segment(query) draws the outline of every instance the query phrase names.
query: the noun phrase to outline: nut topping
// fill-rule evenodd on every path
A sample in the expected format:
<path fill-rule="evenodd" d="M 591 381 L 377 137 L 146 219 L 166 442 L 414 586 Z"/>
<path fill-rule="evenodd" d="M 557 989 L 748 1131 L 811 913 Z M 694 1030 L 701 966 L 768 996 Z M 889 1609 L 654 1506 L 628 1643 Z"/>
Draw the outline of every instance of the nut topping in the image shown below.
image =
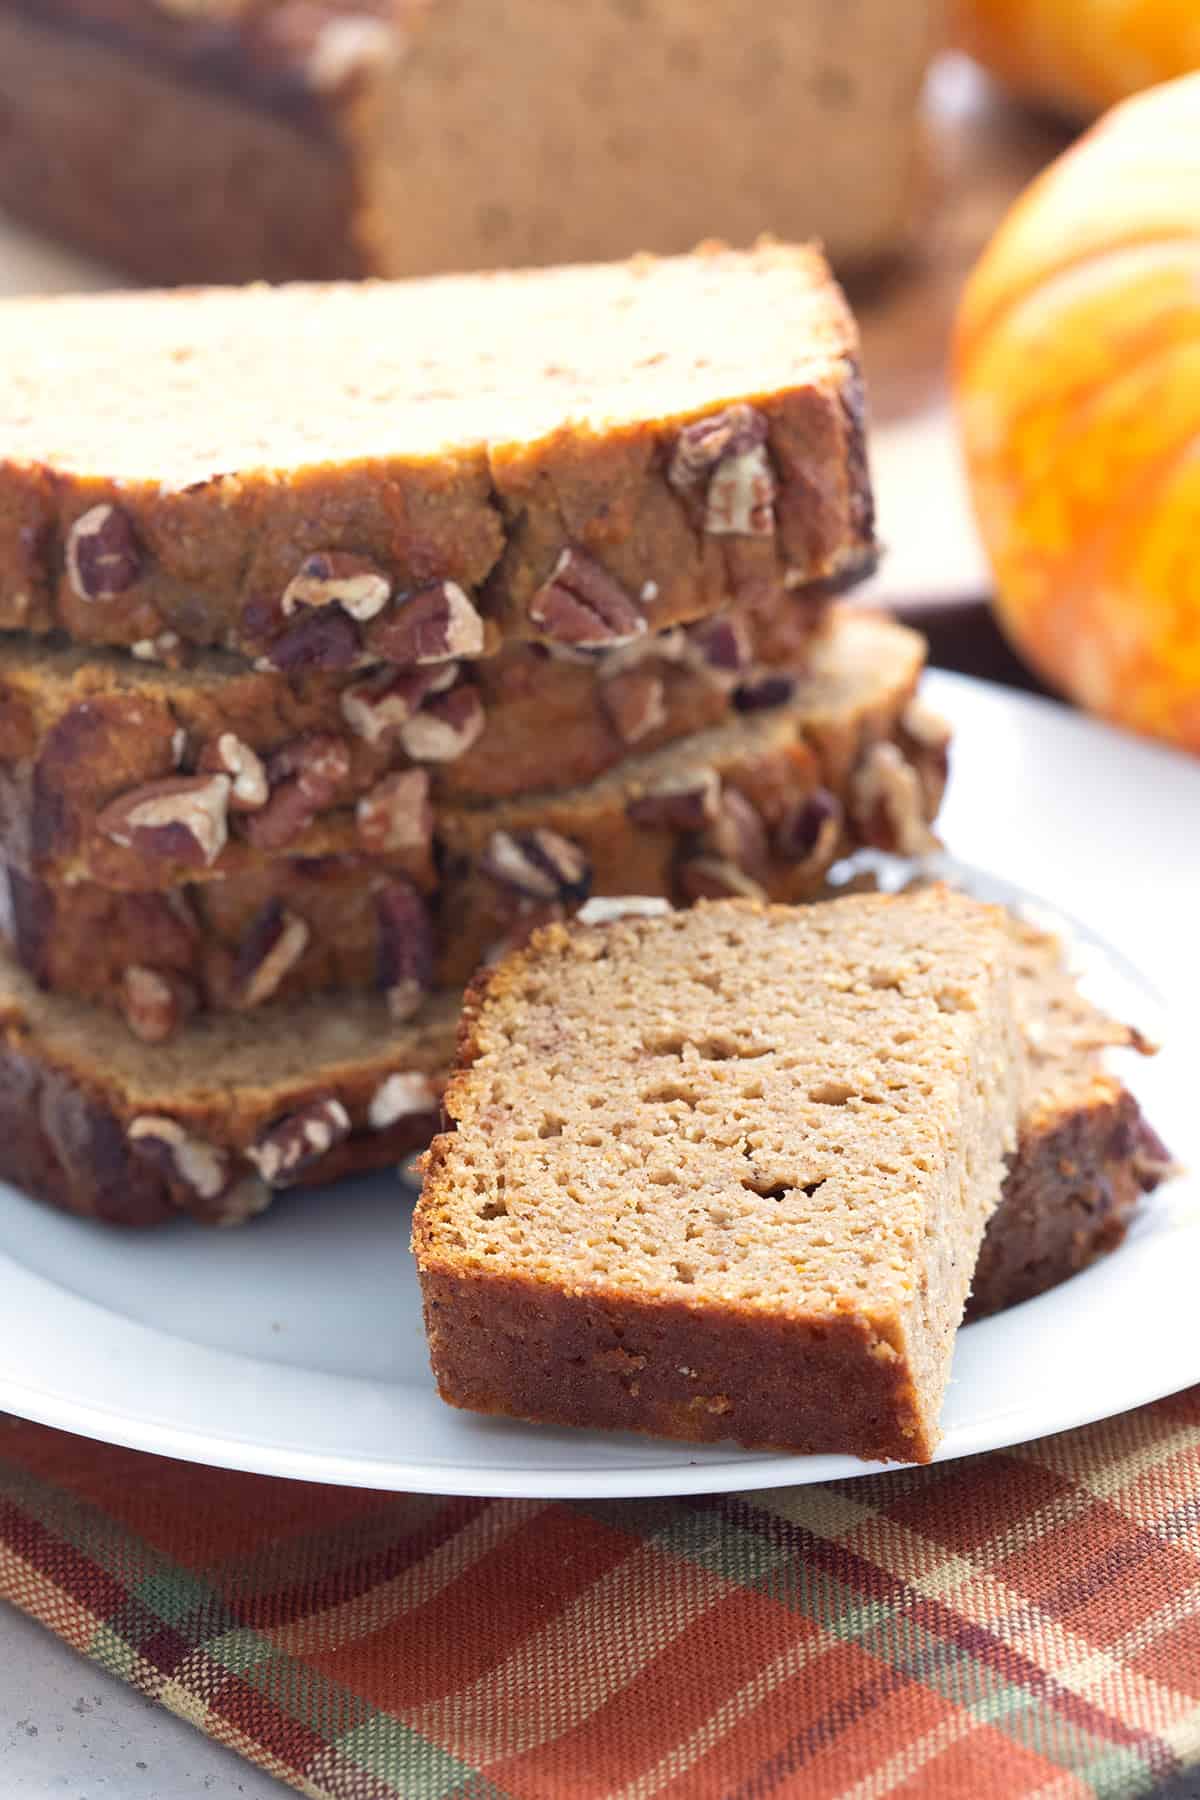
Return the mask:
<path fill-rule="evenodd" d="M 228 1160 L 224 1153 L 185 1132 L 177 1121 L 166 1116 L 140 1115 L 132 1120 L 128 1129 L 128 1137 L 136 1152 L 158 1163 L 170 1179 L 176 1179 L 202 1199 L 211 1200 L 223 1194 L 229 1185 L 230 1174 Z"/>
<path fill-rule="evenodd" d="M 310 940 L 310 929 L 303 919 L 289 911 L 276 899 L 267 903 L 252 922 L 239 945 L 234 964 L 234 980 L 238 993 L 238 1008 L 252 1009 L 275 995 L 285 977 L 303 954 Z"/>
<path fill-rule="evenodd" d="M 344 690 L 340 703 L 343 716 L 357 736 L 368 744 L 379 745 L 394 735 L 412 718 L 430 695 L 451 686 L 458 676 L 458 663 L 451 662 L 420 669 L 387 669 Z"/>
<path fill-rule="evenodd" d="M 391 583 L 379 566 L 366 557 L 339 551 L 321 551 L 308 556 L 283 593 L 280 607 L 284 616 L 290 619 L 299 608 L 316 608 L 337 605 L 352 619 L 364 623 L 379 615 L 391 597 Z"/>
<path fill-rule="evenodd" d="M 732 677 L 749 667 L 751 655 L 750 635 L 744 621 L 739 615 L 729 615 L 701 622 L 688 628 L 686 640 L 693 659 L 714 676 Z"/>
<path fill-rule="evenodd" d="M 455 582 L 443 581 L 418 590 L 406 597 L 402 596 L 386 616 L 378 620 L 366 633 L 366 649 L 373 658 L 405 666 L 422 666 L 482 655 L 486 644 L 483 620 L 466 592 Z"/>
<path fill-rule="evenodd" d="M 919 857 L 937 849 L 939 845 L 926 820 L 924 786 L 917 770 L 906 760 L 894 743 L 878 742 L 866 752 L 851 781 L 849 797 L 850 813 L 865 842 L 879 849 L 902 856 Z"/>
<path fill-rule="evenodd" d="M 132 965 L 122 975 L 119 999 L 122 1013 L 130 1030 L 144 1043 L 161 1043 L 167 1041 L 195 1008 L 195 996 L 189 985 L 178 976 L 163 973 L 147 967 Z"/>
<path fill-rule="evenodd" d="M 688 901 L 741 897 L 764 900 L 766 895 L 762 886 L 734 864 L 721 858 L 701 857 L 687 860 L 680 864 L 678 872 L 678 885 Z"/>
<path fill-rule="evenodd" d="M 667 716 L 664 683 L 660 677 L 648 670 L 634 669 L 605 681 L 599 690 L 602 703 L 623 744 L 635 744 L 665 724 Z"/>
<path fill-rule="evenodd" d="M 198 762 L 200 772 L 225 773 L 232 782 L 229 801 L 230 809 L 237 812 L 258 810 L 267 803 L 269 790 L 265 767 L 256 752 L 234 734 L 226 731 L 204 746 Z"/>
<path fill-rule="evenodd" d="M 597 561 L 574 548 L 563 550 L 548 581 L 533 595 L 528 617 L 549 640 L 581 649 L 610 649 L 630 642 L 646 633 L 646 621 L 624 589 Z"/>
<path fill-rule="evenodd" d="M 734 705 L 739 712 L 746 713 L 772 709 L 789 703 L 794 697 L 796 685 L 794 677 L 785 674 L 770 672 L 764 672 L 750 680 L 739 685 L 734 692 Z"/>
<path fill-rule="evenodd" d="M 433 816 L 429 798 L 429 776 L 423 769 L 411 769 L 386 777 L 359 800 L 356 811 L 358 834 L 365 848 L 373 853 L 417 851 L 427 851 L 432 838 Z"/>
<path fill-rule="evenodd" d="M 272 1187 L 287 1187 L 314 1165 L 350 1133 L 350 1118 L 341 1102 L 331 1095 L 314 1101 L 277 1121 L 246 1152 L 265 1182 Z"/>
<path fill-rule="evenodd" d="M 842 815 L 839 801 L 825 788 L 817 788 L 813 793 L 787 813 L 776 825 L 773 840 L 775 852 L 782 860 L 791 864 L 810 864 L 816 869 L 826 868 L 834 859 L 842 835 Z"/>
<path fill-rule="evenodd" d="M 436 1113 L 439 1105 L 437 1092 L 428 1076 L 417 1073 L 393 1073 L 382 1082 L 371 1099 L 368 1109 L 368 1123 L 371 1129 L 378 1132 L 386 1130 L 403 1118 Z"/>
<path fill-rule="evenodd" d="M 758 811 L 738 789 L 730 787 L 723 790 L 716 819 L 704 836 L 703 852 L 731 863 L 748 873 L 764 870 L 769 860 L 769 847 L 765 825 Z"/>
<path fill-rule="evenodd" d="M 484 710 L 477 690 L 472 685 L 463 685 L 428 700 L 417 714 L 400 727 L 399 740 L 406 754 L 416 761 L 451 762 L 464 754 L 478 739 L 484 730 L 485 720 Z"/>
<path fill-rule="evenodd" d="M 909 703 L 900 721 L 898 735 L 900 745 L 915 768 L 922 787 L 924 816 L 929 819 L 935 818 L 941 803 L 950 771 L 950 747 L 952 735 L 948 722 L 918 698 Z"/>
<path fill-rule="evenodd" d="M 581 901 L 587 899 L 591 884 L 591 867 L 581 847 L 549 829 L 537 828 L 528 832 L 516 833 L 501 830 L 494 832 L 480 863 L 481 870 L 499 883 L 533 899 L 555 901 Z"/>
<path fill-rule="evenodd" d="M 362 647 L 358 628 L 352 619 L 339 608 L 315 608 L 302 610 L 291 625 L 270 643 L 264 659 L 268 667 L 290 674 L 313 670 L 338 670 L 352 667 L 360 661 Z"/>
<path fill-rule="evenodd" d="M 707 535 L 766 537 L 774 535 L 777 484 L 766 449 L 767 420 L 751 406 L 740 403 L 709 419 L 687 426 L 680 434 L 668 474 L 671 485 L 685 494 L 704 492 L 703 528 Z"/>
<path fill-rule="evenodd" d="M 271 850 L 286 847 L 305 831 L 318 814 L 332 805 L 351 768 L 350 750 L 341 739 L 329 733 L 310 732 L 282 747 L 269 760 L 266 770 L 271 791 L 267 804 L 245 822 L 246 835 L 255 848 Z"/>
<path fill-rule="evenodd" d="M 714 770 L 709 769 L 690 774 L 665 779 L 626 804 L 626 814 L 632 823 L 650 827 L 660 827 L 683 832 L 699 831 L 716 819 L 721 792 L 720 778 Z"/>
<path fill-rule="evenodd" d="M 106 600 L 118 596 L 135 584 L 141 571 L 142 555 L 130 521 L 124 513 L 111 504 L 98 504 L 82 515 L 70 528 L 66 546 L 66 565 L 69 584 L 79 598 L 86 601 Z"/>
<path fill-rule="evenodd" d="M 228 774 L 170 778 L 150 783 L 121 797 L 103 809 L 96 820 L 99 830 L 117 844 L 151 857 L 192 866 L 212 866 L 227 843 L 227 815 L 231 785 Z"/>
<path fill-rule="evenodd" d="M 390 882 L 375 896 L 378 931 L 377 975 L 380 988 L 386 996 L 391 1016 L 398 1021 L 411 1018 L 433 985 L 435 957 L 434 933 L 428 908 L 416 890 L 406 881 L 399 879 Z"/>

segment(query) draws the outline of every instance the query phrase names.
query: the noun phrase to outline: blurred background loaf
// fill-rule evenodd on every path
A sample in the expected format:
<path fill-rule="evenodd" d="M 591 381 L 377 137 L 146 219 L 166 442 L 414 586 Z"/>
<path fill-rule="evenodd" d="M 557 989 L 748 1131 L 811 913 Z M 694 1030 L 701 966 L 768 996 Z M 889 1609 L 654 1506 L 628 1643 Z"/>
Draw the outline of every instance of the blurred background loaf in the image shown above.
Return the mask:
<path fill-rule="evenodd" d="M 550 0 L 54 0 L 0 0 L 0 205 L 139 279 L 160 283 L 407 274 L 620 257 L 639 249 L 673 253 L 712 236 L 745 245 L 767 230 L 787 239 L 821 238 L 842 269 L 879 262 L 906 244 L 921 193 L 918 97 L 943 14 L 935 0 Z"/>

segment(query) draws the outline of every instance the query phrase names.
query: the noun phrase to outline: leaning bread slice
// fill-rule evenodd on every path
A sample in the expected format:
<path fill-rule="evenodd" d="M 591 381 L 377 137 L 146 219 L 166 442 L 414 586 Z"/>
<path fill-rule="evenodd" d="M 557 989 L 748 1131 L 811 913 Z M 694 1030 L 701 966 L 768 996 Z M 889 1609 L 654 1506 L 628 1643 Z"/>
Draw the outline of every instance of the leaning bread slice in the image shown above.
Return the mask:
<path fill-rule="evenodd" d="M 6 959 L 0 963 L 0 1177 L 65 1210 L 115 1223 L 148 1226 L 184 1213 L 213 1224 L 235 1224 L 265 1208 L 276 1190 L 387 1165 L 430 1139 L 458 1011 L 456 997 L 438 997 L 405 1025 L 392 1024 L 383 1001 L 359 995 L 281 1005 L 248 1015 L 210 1015 L 197 1020 L 168 1047 L 149 1047 L 87 1004 L 42 992 Z"/>
<path fill-rule="evenodd" d="M 413 1230 L 433 1366 L 444 1399 L 484 1413 L 754 1445 L 922 1461 L 932 1456 L 954 1340 L 987 1221 L 999 1200 L 1006 1156 L 1014 1150 L 1028 1062 L 1014 993 L 1015 951 L 1003 912 L 941 888 L 903 896 L 856 896 L 798 909 L 731 901 L 594 928 L 551 926 L 498 966 L 467 1002 L 459 1070 L 443 1102 L 456 1128 L 434 1140 Z"/>
<path fill-rule="evenodd" d="M 403 665 L 480 651 L 485 633 L 599 651 L 732 604 L 780 598 L 791 587 L 853 579 L 873 562 L 873 525 L 855 325 L 819 251 L 767 243 L 745 254 L 710 247 L 689 257 L 419 281 L 9 300 L 0 310 L 0 629 L 64 631 L 78 642 L 132 646 L 171 634 L 189 644 L 221 646 L 285 670 L 351 668 L 360 658 Z"/>

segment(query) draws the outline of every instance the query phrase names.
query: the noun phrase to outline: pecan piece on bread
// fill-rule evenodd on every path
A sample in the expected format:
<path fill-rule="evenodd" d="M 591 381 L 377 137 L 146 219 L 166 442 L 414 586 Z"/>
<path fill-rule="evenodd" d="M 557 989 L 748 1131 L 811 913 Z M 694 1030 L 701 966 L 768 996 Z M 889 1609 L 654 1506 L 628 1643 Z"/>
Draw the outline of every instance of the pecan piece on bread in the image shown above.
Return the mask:
<path fill-rule="evenodd" d="M 195 1010 L 197 999 L 195 992 L 186 980 L 172 972 L 165 972 L 141 965 L 130 965 L 122 975 L 119 996 L 120 1007 L 129 1029 L 145 1043 L 161 1043 L 167 1041 Z"/>
<path fill-rule="evenodd" d="M 66 547 L 66 565 L 69 584 L 76 595 L 86 601 L 106 600 L 122 594 L 135 584 L 141 572 L 142 556 L 132 525 L 124 512 L 111 504 L 103 503 L 91 508 L 73 523 L 68 533 Z"/>
<path fill-rule="evenodd" d="M 834 860 L 842 834 L 842 810 L 837 798 L 825 788 L 818 788 L 785 813 L 776 824 L 773 834 L 773 847 L 777 856 L 785 862 L 798 865 L 810 865 L 815 869 L 825 869 Z"/>
<path fill-rule="evenodd" d="M 547 828 L 536 828 L 526 832 L 515 833 L 499 830 L 493 833 L 480 863 L 481 870 L 498 883 L 532 899 L 548 901 L 581 901 L 587 899 L 591 885 L 591 866 L 585 854 L 574 842 Z"/>
<path fill-rule="evenodd" d="M 156 1163 L 170 1181 L 180 1183 L 204 1200 L 215 1200 L 227 1190 L 231 1181 L 230 1161 L 226 1153 L 191 1135 L 173 1118 L 156 1115 L 139 1115 L 132 1120 L 128 1129 L 128 1138 L 135 1153 Z"/>
<path fill-rule="evenodd" d="M 351 1121 L 343 1105 L 334 1095 L 317 1099 L 276 1121 L 264 1131 L 246 1153 L 267 1185 L 274 1188 L 285 1187 L 310 1170 L 351 1132 Z"/>
<path fill-rule="evenodd" d="M 429 798 L 429 776 L 423 769 L 409 769 L 386 777 L 358 801 L 356 812 L 358 835 L 364 847 L 374 853 L 427 852 L 432 840 L 433 814 Z"/>
<path fill-rule="evenodd" d="M 378 980 L 393 1018 L 402 1021 L 412 1016 L 433 986 L 435 959 L 435 939 L 429 909 L 414 887 L 402 879 L 395 879 L 379 890 L 375 898 L 378 933 Z"/>
<path fill-rule="evenodd" d="M 366 633 L 365 648 L 370 657 L 403 666 L 423 666 L 484 654 L 485 630 L 482 618 L 464 589 L 452 581 L 441 581 L 401 597 L 386 615 L 374 621 Z"/>
<path fill-rule="evenodd" d="M 368 1107 L 368 1124 L 373 1131 L 380 1132 L 388 1129 L 402 1118 L 437 1113 L 439 1106 L 438 1093 L 429 1077 L 423 1074 L 395 1072 L 385 1078 L 373 1095 Z"/>
<path fill-rule="evenodd" d="M 399 741 L 407 755 L 415 761 L 430 762 L 453 762 L 474 745 L 484 730 L 485 718 L 483 706 L 477 690 L 468 683 L 428 698 L 417 713 L 399 727 Z"/>
<path fill-rule="evenodd" d="M 274 899 L 265 905 L 251 923 L 238 947 L 234 962 L 233 975 L 238 1007 L 251 1010 L 275 995 L 284 979 L 307 949 L 311 934 L 307 922 Z"/>
<path fill-rule="evenodd" d="M 212 866 L 227 843 L 227 817 L 232 784 L 229 775 L 219 773 L 210 775 L 184 776 L 151 782 L 113 801 L 97 815 L 97 828 L 115 843 L 152 858 L 192 866 Z"/>
<path fill-rule="evenodd" d="M 741 402 L 716 415 L 685 427 L 679 436 L 667 475 L 672 486 L 686 495 L 703 495 L 703 529 L 707 535 L 765 537 L 774 535 L 777 485 L 766 447 L 767 421 L 759 411 Z"/>
<path fill-rule="evenodd" d="M 535 593 L 529 607 L 529 619 L 549 641 L 583 650 L 611 649 L 632 641 L 646 633 L 647 622 L 621 584 L 595 559 L 570 546 L 562 551 L 548 580 Z"/>
<path fill-rule="evenodd" d="M 452 686 L 459 672 L 456 661 L 422 668 L 401 669 L 388 668 L 344 689 L 340 702 L 341 712 L 348 725 L 361 740 L 373 746 L 385 743 L 396 736 L 430 696 Z"/>
<path fill-rule="evenodd" d="M 710 769 L 664 779 L 626 803 L 626 815 L 634 824 L 686 832 L 700 831 L 717 817 L 721 788 L 720 778 L 714 770 Z"/>
<path fill-rule="evenodd" d="M 649 670 L 631 669 L 605 680 L 600 689 L 601 702 L 623 744 L 633 745 L 664 725 L 667 717 L 664 684 L 661 677 Z"/>
<path fill-rule="evenodd" d="M 908 857 L 917 857 L 938 849 L 938 840 L 929 827 L 926 809 L 926 787 L 919 772 L 894 743 L 882 741 L 869 747 L 850 780 L 849 810 L 865 842 L 881 850 Z"/>
<path fill-rule="evenodd" d="M 679 864 L 677 874 L 678 887 L 687 901 L 741 897 L 765 901 L 767 896 L 763 887 L 734 863 L 720 857 L 690 857 Z"/>
<path fill-rule="evenodd" d="M 381 568 L 369 558 L 341 551 L 318 551 L 306 558 L 282 594 L 281 611 L 289 619 L 301 608 L 311 609 L 337 605 L 353 620 L 363 624 L 378 616 L 391 598 L 391 582 Z"/>
<path fill-rule="evenodd" d="M 283 848 L 294 842 L 316 817 L 334 802 L 351 769 L 351 753 L 343 740 L 331 733 L 307 732 L 275 752 L 269 759 L 266 771 L 271 793 L 266 805 L 247 819 L 244 826 L 248 840 L 258 849 L 272 850 Z"/>
<path fill-rule="evenodd" d="M 231 732 L 223 732 L 204 745 L 196 765 L 201 773 L 223 773 L 229 776 L 232 784 L 229 799 L 230 810 L 237 812 L 258 810 L 266 804 L 270 792 L 264 763 L 254 750 Z"/>

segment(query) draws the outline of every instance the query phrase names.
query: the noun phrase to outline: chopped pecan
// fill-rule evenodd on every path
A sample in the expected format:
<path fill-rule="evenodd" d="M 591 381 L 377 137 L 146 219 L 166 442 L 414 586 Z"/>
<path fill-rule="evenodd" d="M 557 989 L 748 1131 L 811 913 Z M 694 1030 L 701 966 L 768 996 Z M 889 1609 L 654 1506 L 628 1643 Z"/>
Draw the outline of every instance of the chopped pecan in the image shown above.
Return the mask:
<path fill-rule="evenodd" d="M 751 679 L 738 685 L 734 692 L 734 704 L 738 711 L 745 713 L 772 709 L 789 703 L 794 697 L 796 689 L 795 677 L 778 672 L 764 671 Z"/>
<path fill-rule="evenodd" d="M 316 816 L 331 806 L 352 768 L 348 745 L 332 734 L 313 732 L 303 734 L 271 755 L 266 769 L 271 792 L 267 805 L 246 820 L 246 836 L 256 848 L 269 850 L 287 847 L 306 830 Z"/>
<path fill-rule="evenodd" d="M 626 804 L 626 813 L 632 823 L 650 827 L 660 827 L 683 832 L 699 831 L 716 819 L 721 793 L 720 779 L 714 770 L 706 769 L 687 774 L 665 778 Z"/>
<path fill-rule="evenodd" d="M 130 1030 L 141 1040 L 148 1043 L 166 1042 L 195 1009 L 196 997 L 191 985 L 173 972 L 163 972 L 140 965 L 132 965 L 125 970 L 121 980 L 119 999 L 122 1013 Z"/>
<path fill-rule="evenodd" d="M 432 838 L 433 816 L 429 798 L 429 776 L 423 769 L 410 769 L 386 777 L 359 800 L 356 811 L 358 834 L 365 848 L 374 853 L 394 853 L 427 850 Z"/>
<path fill-rule="evenodd" d="M 385 994 L 392 1017 L 400 1021 L 412 1017 L 434 984 L 435 943 L 432 921 L 426 904 L 412 885 L 398 878 L 379 890 L 375 899 L 378 928 L 377 974 L 379 987 Z"/>
<path fill-rule="evenodd" d="M 766 896 L 762 886 L 733 863 L 717 857 L 693 857 L 680 862 L 677 873 L 678 886 L 687 901 L 741 897 L 763 900 Z"/>
<path fill-rule="evenodd" d="M 400 727 L 399 740 L 406 754 L 416 761 L 437 762 L 454 761 L 472 747 L 484 730 L 485 714 L 479 694 L 473 686 L 464 684 L 445 693 L 432 696 L 414 716 Z"/>
<path fill-rule="evenodd" d="M 687 495 L 703 491 L 703 529 L 709 536 L 773 536 L 776 524 L 774 507 L 777 485 L 766 448 L 767 422 L 763 415 L 742 402 L 712 417 L 684 428 L 678 439 L 668 474 L 672 486 Z"/>
<path fill-rule="evenodd" d="M 229 801 L 230 809 L 235 812 L 256 811 L 265 805 L 270 794 L 265 767 L 258 754 L 234 734 L 226 731 L 208 742 L 202 749 L 197 765 L 201 773 L 223 773 L 229 776 L 232 784 Z"/>
<path fill-rule="evenodd" d="M 425 668 L 400 669 L 388 668 L 344 690 L 340 703 L 343 716 L 359 738 L 370 745 L 378 745 L 395 736 L 406 722 L 413 717 L 428 697 L 451 686 L 458 676 L 458 663 L 450 662 Z"/>
<path fill-rule="evenodd" d="M 591 882 L 591 866 L 581 847 L 552 830 L 537 828 L 527 832 L 513 833 L 502 830 L 493 833 L 480 863 L 481 870 L 499 883 L 533 899 L 556 901 L 583 901 L 589 896 Z"/>
<path fill-rule="evenodd" d="M 93 507 L 76 520 L 69 530 L 66 546 L 66 565 L 69 584 L 76 595 L 86 601 L 106 600 L 122 594 L 135 584 L 141 572 L 142 554 L 132 526 L 125 513 L 111 504 L 103 503 Z"/>
<path fill-rule="evenodd" d="M 466 592 L 455 582 L 442 581 L 400 597 L 395 606 L 368 628 L 365 640 L 367 652 L 373 658 L 404 666 L 421 666 L 481 655 L 485 647 L 484 622 Z"/>
<path fill-rule="evenodd" d="M 335 605 L 357 622 L 366 623 L 381 613 L 391 596 L 391 582 L 382 569 L 369 558 L 341 551 L 319 551 L 308 556 L 284 591 L 281 601 L 282 614 L 289 619 L 300 608 L 312 609 Z"/>
<path fill-rule="evenodd" d="M 1151 1193 L 1168 1178 L 1181 1172 L 1181 1165 L 1173 1156 L 1163 1141 L 1145 1119 L 1138 1119 L 1132 1146 L 1134 1175 L 1142 1193 Z"/>
<path fill-rule="evenodd" d="M 225 774 L 170 778 L 148 784 L 118 798 L 102 810 L 96 819 L 99 830 L 117 844 L 154 858 L 191 866 L 212 866 L 227 843 L 227 818 L 231 781 Z"/>
<path fill-rule="evenodd" d="M 691 625 L 686 631 L 686 642 L 691 660 L 715 678 L 733 678 L 749 667 L 752 647 L 749 630 L 742 616 L 731 614 Z"/>
<path fill-rule="evenodd" d="M 361 659 L 362 644 L 358 628 L 354 621 L 340 609 L 323 608 L 304 610 L 289 627 L 270 642 L 264 659 L 268 666 L 289 674 L 311 671 L 341 670 L 355 666 Z"/>
<path fill-rule="evenodd" d="M 849 789 L 849 812 L 864 842 L 882 850 L 902 856 L 917 857 L 937 849 L 938 841 L 930 830 L 926 815 L 926 793 L 920 774 L 893 743 L 882 741 L 870 747 L 854 772 Z"/>
<path fill-rule="evenodd" d="M 311 936 L 307 923 L 275 899 L 268 902 L 254 918 L 239 944 L 234 961 L 233 977 L 239 1009 L 252 1009 L 275 995 L 285 977 L 304 953 Z"/>
<path fill-rule="evenodd" d="M 773 846 L 780 859 L 791 864 L 811 864 L 814 869 L 825 869 L 834 860 L 842 834 L 842 809 L 836 797 L 825 788 L 819 788 L 787 812 L 777 823 L 773 835 Z"/>
<path fill-rule="evenodd" d="M 333 1096 L 319 1098 L 274 1122 L 246 1152 L 269 1187 L 286 1187 L 315 1165 L 350 1133 L 351 1122 L 344 1106 Z"/>
<path fill-rule="evenodd" d="M 211 1200 L 220 1197 L 230 1186 L 230 1165 L 226 1153 L 187 1133 L 177 1121 L 167 1116 L 140 1115 L 131 1120 L 127 1136 L 136 1153 L 156 1163 L 171 1180 L 176 1180 L 202 1199 Z"/>
<path fill-rule="evenodd" d="M 373 1131 L 381 1132 L 388 1129 L 402 1118 L 437 1113 L 439 1106 L 438 1093 L 428 1076 L 420 1073 L 397 1073 L 387 1076 L 377 1089 L 368 1106 L 368 1124 Z"/>
<path fill-rule="evenodd" d="M 635 744 L 665 724 L 667 716 L 663 679 L 649 670 L 632 669 L 604 681 L 600 689 L 601 702 L 622 742 L 628 745 Z"/>
<path fill-rule="evenodd" d="M 647 628 L 645 619 L 621 585 L 595 559 L 572 547 L 563 550 L 550 577 L 535 594 L 529 607 L 529 618 L 549 640 L 580 649 L 611 649 L 642 636 Z"/>
<path fill-rule="evenodd" d="M 704 835 L 702 847 L 704 853 L 734 864 L 745 872 L 753 874 L 762 873 L 769 861 L 769 847 L 766 829 L 761 815 L 748 799 L 736 788 L 728 787 L 722 790 L 716 818 Z"/>

